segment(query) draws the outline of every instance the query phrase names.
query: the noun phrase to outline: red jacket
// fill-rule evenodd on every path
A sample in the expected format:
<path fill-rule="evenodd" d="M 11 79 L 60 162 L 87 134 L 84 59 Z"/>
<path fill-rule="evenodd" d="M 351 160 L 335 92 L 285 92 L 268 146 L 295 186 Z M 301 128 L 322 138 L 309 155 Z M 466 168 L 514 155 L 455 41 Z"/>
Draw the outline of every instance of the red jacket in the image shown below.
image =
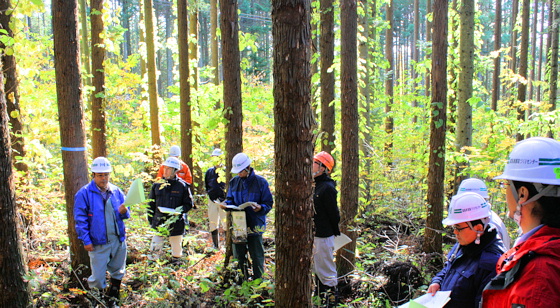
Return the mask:
<path fill-rule="evenodd" d="M 187 164 L 182 161 L 181 160 L 181 164 L 182 168 L 177 172 L 177 176 L 182 179 L 190 185 L 192 185 L 193 180 L 191 172 Z M 163 165 L 161 165 L 157 175 L 156 178 L 162 178 L 163 176 Z"/>
<path fill-rule="evenodd" d="M 544 226 L 521 244 L 514 247 L 500 257 L 497 264 L 497 276 L 488 284 L 483 292 L 482 307 L 500 308 L 523 307 L 527 308 L 552 307 L 560 307 L 560 228 L 555 228 Z M 510 261 L 505 262 L 506 258 Z"/>

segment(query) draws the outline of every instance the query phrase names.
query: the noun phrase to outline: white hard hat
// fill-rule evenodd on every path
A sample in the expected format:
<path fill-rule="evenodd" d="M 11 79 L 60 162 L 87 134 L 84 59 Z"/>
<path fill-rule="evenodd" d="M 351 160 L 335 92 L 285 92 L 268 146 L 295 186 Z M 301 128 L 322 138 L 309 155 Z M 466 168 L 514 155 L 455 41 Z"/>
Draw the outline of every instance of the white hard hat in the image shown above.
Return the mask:
<path fill-rule="evenodd" d="M 485 183 L 482 180 L 474 178 L 470 178 L 462 181 L 458 189 L 457 194 L 458 195 L 467 192 L 473 192 L 478 194 L 482 196 L 483 198 L 488 199 L 489 197 L 487 187 Z"/>
<path fill-rule="evenodd" d="M 93 160 L 91 167 L 91 172 L 96 173 L 108 173 L 112 172 L 112 168 L 110 163 L 108 159 L 105 157 L 98 157 Z"/>
<path fill-rule="evenodd" d="M 223 153 L 221 149 L 217 148 L 215 149 L 214 149 L 211 155 L 212 156 L 221 156 Z"/>
<path fill-rule="evenodd" d="M 238 173 L 249 166 L 251 162 L 251 159 L 244 153 L 237 153 L 232 160 L 232 167 L 231 172 L 234 173 Z"/>
<path fill-rule="evenodd" d="M 175 169 L 180 170 L 181 168 L 181 163 L 179 159 L 175 157 L 170 157 L 166 159 L 166 161 L 162 164 L 165 166 L 171 167 Z"/>
<path fill-rule="evenodd" d="M 483 197 L 476 193 L 472 192 L 468 192 L 456 195 L 452 197 L 448 213 L 448 217 L 442 221 L 443 224 L 448 225 L 454 225 L 460 223 L 473 221 L 475 220 L 487 218 L 491 216 L 491 205 Z"/>
<path fill-rule="evenodd" d="M 538 137 L 533 137 L 521 141 L 517 143 L 510 154 L 509 159 L 502 174 L 493 179 L 503 179 L 517 181 L 554 185 L 560 185 L 560 142 L 550 138 Z"/>
<path fill-rule="evenodd" d="M 180 147 L 175 145 L 171 147 L 169 152 L 169 156 L 176 157 L 182 156 L 181 155 L 181 151 Z"/>

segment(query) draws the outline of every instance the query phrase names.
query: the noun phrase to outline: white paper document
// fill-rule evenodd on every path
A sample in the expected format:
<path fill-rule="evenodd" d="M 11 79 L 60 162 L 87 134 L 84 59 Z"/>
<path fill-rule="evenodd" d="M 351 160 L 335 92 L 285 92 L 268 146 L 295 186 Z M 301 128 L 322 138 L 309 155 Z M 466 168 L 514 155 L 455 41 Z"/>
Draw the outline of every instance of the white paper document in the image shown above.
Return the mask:
<path fill-rule="evenodd" d="M 336 251 L 345 245 L 353 241 L 346 235 L 342 233 L 338 236 L 335 236 L 334 239 L 334 251 Z"/>
<path fill-rule="evenodd" d="M 132 205 L 139 204 L 145 201 L 144 191 L 143 187 L 142 180 L 138 178 L 138 179 L 134 180 L 129 189 L 126 197 L 124 203 L 126 205 Z"/>
<path fill-rule="evenodd" d="M 170 208 L 164 207 L 159 206 L 158 209 L 161 212 L 165 214 L 167 214 L 180 215 L 181 213 L 180 211 L 176 211 L 174 208 Z"/>
<path fill-rule="evenodd" d="M 451 291 L 438 291 L 434 296 L 428 293 L 424 295 L 412 300 L 404 305 L 399 306 L 399 308 L 441 308 L 446 305 L 446 304 L 450 299 L 450 295 Z"/>
<path fill-rule="evenodd" d="M 238 206 L 232 205 L 226 205 L 226 208 L 237 210 L 243 210 L 248 207 L 254 207 L 255 203 L 256 202 L 246 202 Z"/>

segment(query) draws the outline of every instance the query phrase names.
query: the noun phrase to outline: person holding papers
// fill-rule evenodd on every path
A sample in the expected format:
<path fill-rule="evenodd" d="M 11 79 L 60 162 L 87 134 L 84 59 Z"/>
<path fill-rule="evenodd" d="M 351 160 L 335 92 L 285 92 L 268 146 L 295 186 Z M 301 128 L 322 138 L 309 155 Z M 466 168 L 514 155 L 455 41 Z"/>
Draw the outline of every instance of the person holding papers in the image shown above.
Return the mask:
<path fill-rule="evenodd" d="M 315 185 L 313 198 L 314 204 L 314 215 L 313 219 L 315 228 L 315 233 L 313 249 L 313 270 L 318 279 L 317 286 L 319 296 L 323 307 L 335 307 L 338 301 L 336 288 L 338 283 L 336 267 L 333 259 L 334 249 L 334 237 L 340 234 L 339 226 L 340 216 L 339 210 L 337 204 L 337 197 L 336 182 L 328 176 L 334 166 L 334 159 L 329 153 L 322 151 L 314 156 L 314 161 L 312 169 Z"/>
<path fill-rule="evenodd" d="M 451 291 L 450 300 L 444 307 L 459 307 L 463 308 L 474 307 L 479 307 L 484 286 L 496 275 L 496 263 L 501 254 L 505 251 L 503 244 L 494 227 L 489 224 L 491 215 L 490 204 L 479 194 L 472 192 L 466 192 L 452 197 L 450 206 L 448 210 L 448 217 L 442 221 L 443 224 L 452 226 L 457 242 L 452 248 L 447 257 L 444 267 L 432 280 L 427 292 L 433 295 L 438 291 Z"/>
<path fill-rule="evenodd" d="M 126 235 L 124 220 L 130 218 L 130 212 L 124 204 L 125 197 L 122 191 L 117 187 L 109 182 L 112 167 L 108 159 L 104 157 L 98 157 L 93 160 L 91 167 L 92 181 L 80 189 L 75 195 L 74 214 L 75 226 L 78 237 L 82 242 L 89 255 L 92 274 L 87 281 L 90 289 L 104 290 L 106 286 L 106 274 L 108 270 L 110 277 L 110 286 L 105 295 L 107 307 L 113 307 L 118 303 L 121 281 L 125 273 L 126 258 L 127 254 Z"/>
<path fill-rule="evenodd" d="M 252 261 L 253 279 L 261 278 L 264 272 L 264 249 L 262 235 L 266 227 L 266 215 L 272 209 L 273 203 L 273 198 L 269 188 L 269 184 L 265 178 L 256 174 L 254 169 L 250 166 L 251 160 L 245 153 L 238 153 L 233 158 L 231 172 L 239 174 L 230 181 L 225 204 L 219 205 L 224 209 L 230 211 L 231 207 L 228 208 L 227 205 L 239 206 L 244 211 L 245 215 L 247 231 L 246 243 L 233 243 L 233 256 L 237 260 L 246 280 L 248 277 L 248 272 L 246 256 L 248 250 Z"/>
<path fill-rule="evenodd" d="M 148 222 L 152 228 L 157 230 L 158 234 L 154 235 L 152 239 L 151 251 L 162 252 L 164 236 L 168 235 L 172 251 L 172 264 L 178 265 L 182 256 L 182 240 L 185 230 L 185 221 L 184 217 L 189 210 L 193 207 L 191 190 L 188 184 L 176 175 L 181 168 L 181 162 L 175 157 L 169 157 L 164 163 L 163 178 L 153 184 L 149 196 Z"/>
<path fill-rule="evenodd" d="M 512 248 L 501 256 L 497 264 L 498 275 L 487 285 L 483 293 L 482 307 L 524 307 L 528 308 L 539 307 L 560 307 L 560 142 L 550 138 L 532 137 L 517 143 L 511 152 L 503 174 L 495 178 L 505 180 L 506 200 L 509 210 L 509 215 L 520 227 L 522 234 L 515 242 Z"/>
<path fill-rule="evenodd" d="M 225 200 L 225 184 L 223 181 L 219 181 L 219 173 L 223 171 L 221 159 L 222 152 L 218 147 L 212 151 L 213 166 L 206 171 L 205 176 L 205 187 L 208 197 L 208 211 L 209 227 L 212 237 L 214 248 L 219 249 L 219 235 L 218 228 L 221 222 L 225 226 L 225 213 L 218 204 Z"/>

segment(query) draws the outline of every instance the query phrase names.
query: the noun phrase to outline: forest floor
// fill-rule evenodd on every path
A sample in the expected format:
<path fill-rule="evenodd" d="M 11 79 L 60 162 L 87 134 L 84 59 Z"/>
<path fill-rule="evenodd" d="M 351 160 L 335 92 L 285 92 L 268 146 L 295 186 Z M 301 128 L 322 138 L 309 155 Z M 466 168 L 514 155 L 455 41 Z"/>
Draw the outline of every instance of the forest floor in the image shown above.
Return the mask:
<path fill-rule="evenodd" d="M 213 249 L 210 235 L 207 231 L 206 205 L 199 205 L 198 209 L 190 213 L 190 227 L 184 238 L 184 263 L 178 266 L 170 264 L 169 252 L 154 260 L 149 252 L 150 240 L 153 233 L 146 223 L 143 208 L 133 209 L 132 218 L 127 222 L 128 248 L 127 270 L 121 291 L 121 307 L 257 307 L 274 306 L 274 234 L 268 231 L 264 235 L 266 262 L 266 272 L 263 278 L 252 281 L 243 281 L 233 263 L 224 269 L 225 249 L 222 242 L 220 250 Z M 341 307 L 387 307 L 399 305 L 425 292 L 430 278 L 442 267 L 442 255 L 425 255 L 419 251 L 423 240 L 420 234 L 421 222 L 407 218 L 392 219 L 383 214 L 369 218 L 361 222 L 356 255 L 356 269 L 349 275 L 340 279 Z M 33 226 L 28 229 L 28 240 L 24 242 L 29 270 L 28 279 L 31 287 L 34 307 L 104 307 L 100 303 L 101 296 L 81 285 L 72 285 L 72 279 L 80 269 L 71 269 L 66 231 L 65 211 L 36 215 Z M 449 244 L 453 243 L 453 239 L 445 235 L 444 240 Z M 273 230 L 273 223 L 268 229 Z"/>

